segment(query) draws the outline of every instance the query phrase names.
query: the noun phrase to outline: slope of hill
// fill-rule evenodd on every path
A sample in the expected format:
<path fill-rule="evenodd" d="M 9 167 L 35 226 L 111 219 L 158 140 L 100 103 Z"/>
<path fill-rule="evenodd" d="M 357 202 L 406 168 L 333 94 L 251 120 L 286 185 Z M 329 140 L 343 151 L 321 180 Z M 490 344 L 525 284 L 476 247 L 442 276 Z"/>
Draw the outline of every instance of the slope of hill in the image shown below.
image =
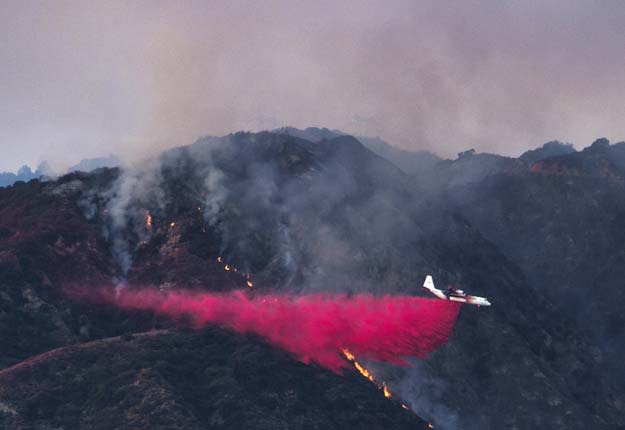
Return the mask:
<path fill-rule="evenodd" d="M 351 369 L 341 376 L 324 369 L 296 362 L 286 354 L 268 346 L 254 337 L 237 335 L 217 329 L 177 332 L 157 331 L 102 340 L 55 350 L 0 372 L 0 427 L 15 430 L 38 428 L 93 429 L 280 429 L 385 429 L 427 428 L 427 424 L 401 407 L 400 403 L 385 398 L 382 392 Z"/>
<path fill-rule="evenodd" d="M 102 169 L 91 174 L 73 174 L 49 183 L 32 182 L 0 190 L 0 262 L 3 266 L 0 293 L 2 327 L 8 334 L 0 337 L 0 361 L 7 366 L 53 347 L 173 325 L 147 314 L 129 314 L 113 309 L 68 301 L 62 290 L 68 285 L 99 286 L 117 282 L 163 289 L 179 287 L 214 290 L 246 288 L 241 272 L 251 274 L 256 294 L 274 290 L 299 291 L 402 293 L 417 294 L 426 273 L 433 274 L 438 285 L 454 284 L 491 299 L 494 306 L 488 309 L 464 308 L 451 341 L 427 360 L 408 370 L 371 365 L 418 415 L 444 428 L 486 429 L 547 427 L 555 429 L 610 428 L 623 424 L 624 393 L 606 370 L 593 339 L 553 302 L 547 289 L 531 289 L 523 265 L 485 239 L 480 230 L 467 221 L 472 214 L 448 209 L 447 199 L 426 199 L 413 184 L 415 180 L 347 135 L 314 143 L 285 133 L 239 133 L 221 138 L 206 138 L 193 145 L 172 150 L 134 170 Z M 11 402 L 11 409 L 27 408 L 22 397 Z M 473 160 L 456 163 L 474 168 Z M 518 162 L 503 160 L 515 169 Z"/>
<path fill-rule="evenodd" d="M 404 150 L 390 144 L 378 137 L 356 136 L 357 139 L 369 150 L 393 163 L 403 171 L 410 175 L 422 174 L 428 171 L 441 161 L 439 157 L 432 153 L 424 150 L 412 151 Z M 291 127 L 285 127 L 273 131 L 275 132 L 293 136 L 308 140 L 312 142 L 319 142 L 322 140 L 330 140 L 340 136 L 344 136 L 348 134 L 339 130 L 330 130 L 326 128 L 322 128 L 310 127 L 303 130 Z"/>
<path fill-rule="evenodd" d="M 624 144 L 606 146 L 606 142 L 598 141 L 590 147 L 578 153 L 550 158 L 537 162 L 531 172 L 521 175 L 499 175 L 488 178 L 482 182 L 450 191 L 454 203 L 481 232 L 521 267 L 535 289 L 543 293 L 558 306 L 563 314 L 575 321 L 592 337 L 605 364 L 616 378 L 622 379 L 625 375 L 620 359 L 625 351 L 625 334 L 621 309 L 625 304 L 625 296 L 619 286 L 624 276 L 625 258 L 623 251 L 625 224 L 625 176 L 623 152 Z"/>
<path fill-rule="evenodd" d="M 473 183 L 477 183 L 490 176 L 502 173 L 513 174 L 525 171 L 528 167 L 524 161 L 514 158 L 502 156 L 496 154 L 480 153 L 476 153 L 472 150 L 459 154 L 458 158 L 454 160 L 445 160 L 437 164 L 437 168 L 417 176 L 418 184 L 435 195 L 445 192 L 447 189 Z"/>

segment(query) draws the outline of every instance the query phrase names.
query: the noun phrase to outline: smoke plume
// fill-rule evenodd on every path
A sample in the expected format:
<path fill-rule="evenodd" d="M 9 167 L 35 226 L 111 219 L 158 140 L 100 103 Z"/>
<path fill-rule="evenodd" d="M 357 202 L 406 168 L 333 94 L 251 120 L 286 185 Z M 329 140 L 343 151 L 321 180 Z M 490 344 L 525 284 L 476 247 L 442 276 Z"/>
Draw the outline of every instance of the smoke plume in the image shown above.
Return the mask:
<path fill-rule="evenodd" d="M 279 1 L 188 2 L 120 1 L 94 2 L 29 2 L 4 0 L 0 23 L 5 36 L 0 47 L 0 93 L 4 102 L 0 119 L 1 170 L 47 158 L 53 165 L 70 165 L 82 158 L 113 152 L 133 158 L 191 141 L 206 132 L 225 134 L 233 131 L 270 129 L 283 125 L 320 125 L 383 138 L 406 149 L 430 149 L 448 157 L 468 148 L 514 154 L 554 138 L 581 144 L 601 134 L 619 140 L 624 134 L 625 57 L 623 53 L 625 2 L 558 0 L 535 2 L 452 2 L 393 0 L 293 2 Z"/>

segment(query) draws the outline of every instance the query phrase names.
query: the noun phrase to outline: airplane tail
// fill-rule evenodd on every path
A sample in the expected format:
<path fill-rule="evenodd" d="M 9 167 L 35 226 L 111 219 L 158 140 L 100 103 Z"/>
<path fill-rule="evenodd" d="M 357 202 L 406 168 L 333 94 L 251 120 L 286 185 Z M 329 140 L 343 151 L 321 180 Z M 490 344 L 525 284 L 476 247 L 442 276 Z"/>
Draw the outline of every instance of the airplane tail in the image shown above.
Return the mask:
<path fill-rule="evenodd" d="M 432 276 L 431 275 L 427 275 L 425 280 L 423 286 L 426 289 L 431 293 L 438 298 L 443 300 L 447 300 L 448 298 L 443 292 L 435 288 Z"/>
<path fill-rule="evenodd" d="M 434 282 L 433 284 L 433 279 L 431 275 L 427 275 L 423 285 L 423 287 L 431 291 L 435 289 Z"/>

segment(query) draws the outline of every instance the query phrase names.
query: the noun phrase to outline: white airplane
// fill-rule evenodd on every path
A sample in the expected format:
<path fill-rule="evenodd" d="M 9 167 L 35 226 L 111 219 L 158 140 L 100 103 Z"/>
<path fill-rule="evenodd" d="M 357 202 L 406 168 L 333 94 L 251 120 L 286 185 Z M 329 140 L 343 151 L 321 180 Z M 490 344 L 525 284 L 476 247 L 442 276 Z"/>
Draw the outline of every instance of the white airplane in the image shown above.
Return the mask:
<path fill-rule="evenodd" d="M 491 303 L 485 298 L 476 296 L 468 295 L 463 291 L 449 287 L 444 291 L 435 288 L 432 277 L 431 275 L 427 275 L 423 285 L 424 288 L 440 299 L 453 301 L 475 305 L 480 306 L 491 306 Z"/>

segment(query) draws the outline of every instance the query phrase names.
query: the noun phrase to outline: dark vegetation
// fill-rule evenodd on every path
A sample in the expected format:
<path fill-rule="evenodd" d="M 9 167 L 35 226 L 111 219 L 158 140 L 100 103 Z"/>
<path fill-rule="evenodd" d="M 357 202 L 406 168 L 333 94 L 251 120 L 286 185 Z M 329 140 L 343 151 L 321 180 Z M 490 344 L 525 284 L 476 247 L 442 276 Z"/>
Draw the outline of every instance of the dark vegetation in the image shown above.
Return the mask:
<path fill-rule="evenodd" d="M 374 429 L 425 428 L 427 424 L 402 408 L 400 403 L 385 399 L 383 394 L 351 369 L 341 376 L 327 370 L 295 361 L 285 353 L 270 347 L 252 336 L 237 335 L 216 328 L 196 331 L 160 332 L 132 335 L 64 348 L 0 373 L 0 397 L 5 404 L 19 405 L 19 413 L 12 413 L 9 409 L 0 415 L 0 427 L 15 429 L 45 428 L 84 429 L 143 429 L 147 428 L 180 429 L 355 429 L 364 427 Z"/>
<path fill-rule="evenodd" d="M 619 311 L 625 298 L 616 287 L 623 280 L 623 210 L 624 144 L 610 145 L 602 140 L 583 151 L 546 157 L 532 162 L 489 154 L 469 154 L 453 161 L 443 161 L 412 176 L 365 148 L 355 138 L 321 133 L 314 142 L 290 133 L 241 133 L 223 138 L 205 138 L 190 146 L 166 152 L 148 171 L 132 176 L 117 169 L 100 169 L 90 174 L 75 173 L 47 183 L 33 181 L 0 190 L 0 367 L 8 367 L 55 347 L 74 346 L 36 360 L 33 367 L 8 369 L 0 379 L 0 420 L 24 428 L 125 428 L 158 428 L 215 426 L 257 428 L 362 428 L 365 419 L 380 426 L 403 428 L 417 421 L 381 395 L 375 386 L 350 373 L 346 378 L 299 363 L 252 337 L 240 337 L 217 330 L 136 335 L 154 329 L 172 329 L 176 323 L 145 314 L 131 314 L 74 300 L 65 295 L 66 288 L 106 286 L 126 278 L 130 289 L 135 285 L 165 289 L 178 287 L 217 290 L 246 289 L 241 273 L 226 272 L 218 257 L 254 277 L 254 295 L 275 289 L 300 292 L 327 291 L 419 294 L 424 275 L 431 273 L 439 287 L 452 283 L 491 300 L 492 309 L 464 308 L 450 343 L 412 369 L 375 368 L 393 391 L 419 415 L 442 428 L 487 429 L 524 428 L 577 429 L 609 429 L 625 427 L 625 389 L 622 385 L 623 330 Z M 122 339 L 77 345 L 122 334 Z M 302 410 L 305 399 L 316 399 L 310 410 Z M 126 273 L 120 266 L 126 256 L 132 261 Z M 152 227 L 145 227 L 146 210 L 152 217 Z M 40 395 L 28 390 L 41 383 Z M 10 395 L 14 381 L 20 389 Z"/>
<path fill-rule="evenodd" d="M 567 155 L 576 152 L 572 145 L 572 144 L 563 143 L 558 141 L 551 141 L 544 144 L 542 147 L 527 151 L 520 156 L 519 158 L 531 165 L 539 161 L 556 156 Z"/>

